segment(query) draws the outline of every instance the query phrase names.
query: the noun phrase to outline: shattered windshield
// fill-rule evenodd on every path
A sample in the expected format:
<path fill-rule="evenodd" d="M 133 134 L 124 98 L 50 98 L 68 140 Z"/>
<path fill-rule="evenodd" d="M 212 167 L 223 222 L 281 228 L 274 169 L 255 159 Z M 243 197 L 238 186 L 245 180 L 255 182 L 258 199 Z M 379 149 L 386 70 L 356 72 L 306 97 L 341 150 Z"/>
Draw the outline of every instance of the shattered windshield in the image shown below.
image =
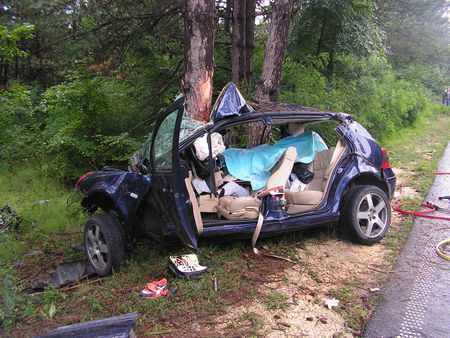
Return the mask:
<path fill-rule="evenodd" d="M 155 139 L 154 150 L 154 161 L 155 169 L 160 170 L 170 170 L 172 167 L 172 156 L 173 136 L 173 132 L 175 128 L 176 119 L 178 114 L 178 109 L 168 115 L 159 126 Z M 204 122 L 199 121 L 188 117 L 184 109 L 180 128 L 179 143 L 180 143 L 196 133 L 200 129 L 204 127 Z M 151 154 L 151 147 L 152 133 L 143 145 L 142 150 L 142 155 L 144 159 L 150 160 Z"/>

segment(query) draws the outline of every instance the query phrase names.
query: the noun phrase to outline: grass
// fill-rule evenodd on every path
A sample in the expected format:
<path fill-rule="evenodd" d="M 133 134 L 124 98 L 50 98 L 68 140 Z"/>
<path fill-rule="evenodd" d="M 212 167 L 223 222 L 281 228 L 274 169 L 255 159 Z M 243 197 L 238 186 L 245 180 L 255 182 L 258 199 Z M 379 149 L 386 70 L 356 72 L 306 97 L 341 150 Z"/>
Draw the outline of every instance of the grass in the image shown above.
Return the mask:
<path fill-rule="evenodd" d="M 271 310 L 285 310 L 289 308 L 291 304 L 287 304 L 286 302 L 288 298 L 285 294 L 279 293 L 271 293 L 267 295 L 266 296 L 266 304 L 268 309 Z"/>
<path fill-rule="evenodd" d="M 178 243 L 170 247 L 161 247 L 149 240 L 141 240 L 121 270 L 100 282 L 81 286 L 69 291 L 47 289 L 33 296 L 25 289 L 26 281 L 37 274 L 42 268 L 81 257 L 70 249 L 70 245 L 81 242 L 83 224 L 86 217 L 79 206 L 79 200 L 74 199 L 69 208 L 65 203 L 73 190 L 41 174 L 37 164 L 29 162 L 19 162 L 11 166 L 0 163 L 0 207 L 7 204 L 24 219 L 18 230 L 0 234 L 0 319 L 4 328 L 13 335 L 31 336 L 52 330 L 59 326 L 138 311 L 139 318 L 136 329 L 139 335 L 154 334 L 165 334 L 176 335 L 181 332 L 189 332 L 192 323 L 201 323 L 203 334 L 208 334 L 204 323 L 213 322 L 217 316 L 225 313 L 230 305 L 244 301 L 261 300 L 270 310 L 289 309 L 288 297 L 281 293 L 263 294 L 258 291 L 258 286 L 291 263 L 279 261 L 275 264 L 268 258 L 249 256 L 250 248 L 248 242 L 201 243 L 201 252 L 211 258 L 200 256 L 201 261 L 210 267 L 198 281 L 184 281 L 169 277 L 169 289 L 178 289 L 173 295 L 151 301 L 140 299 L 138 294 L 147 282 L 167 276 L 167 256 L 184 252 L 184 248 Z M 411 129 L 399 132 L 393 140 L 385 141 L 383 145 L 389 152 L 392 166 L 404 170 L 398 176 L 402 180 L 413 173 L 418 175 L 408 183 L 424 197 L 432 182 L 433 177 L 422 174 L 434 171 L 448 141 L 450 126 L 450 118 L 439 114 L 427 119 L 423 119 Z M 329 227 L 313 234 L 298 232 L 277 238 L 261 240 L 260 245 L 268 248 L 271 253 L 297 261 L 297 252 L 302 249 L 308 257 L 314 254 L 303 245 L 310 236 L 320 243 L 336 237 L 334 229 Z M 358 280 L 353 280 L 330 294 L 345 303 L 345 309 L 338 309 L 356 332 L 360 329 L 367 317 L 366 305 L 359 302 L 355 291 L 358 287 Z M 398 257 L 400 249 L 412 226 L 412 217 L 406 216 L 400 228 L 388 233 L 383 243 L 392 250 L 387 261 L 395 261 Z M 231 332 L 243 335 L 257 335 L 264 322 L 254 314 L 249 311 L 236 320 L 229 322 Z M 311 280 L 322 284 L 318 273 L 312 266 L 306 272 Z M 218 291 L 214 292 L 214 276 L 218 281 Z M 366 301 L 374 304 L 378 299 L 373 298 Z"/>

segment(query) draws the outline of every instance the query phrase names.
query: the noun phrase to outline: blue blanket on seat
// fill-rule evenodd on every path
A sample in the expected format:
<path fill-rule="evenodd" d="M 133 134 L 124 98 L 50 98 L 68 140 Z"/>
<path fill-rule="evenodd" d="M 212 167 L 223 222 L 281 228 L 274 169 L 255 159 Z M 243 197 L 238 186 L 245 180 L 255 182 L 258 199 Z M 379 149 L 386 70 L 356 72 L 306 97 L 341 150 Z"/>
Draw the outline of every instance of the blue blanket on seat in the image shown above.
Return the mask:
<path fill-rule="evenodd" d="M 224 155 L 227 168 L 231 175 L 241 180 L 250 181 L 253 190 L 257 190 L 265 187 L 267 181 L 270 176 L 270 171 L 275 164 L 281 157 L 289 146 L 294 146 L 297 150 L 297 157 L 296 162 L 311 163 L 314 159 L 316 151 L 324 150 L 328 149 L 325 143 L 316 132 L 308 131 L 297 136 L 289 136 L 278 141 L 273 146 L 265 144 L 249 149 L 230 148 L 221 153 Z"/>

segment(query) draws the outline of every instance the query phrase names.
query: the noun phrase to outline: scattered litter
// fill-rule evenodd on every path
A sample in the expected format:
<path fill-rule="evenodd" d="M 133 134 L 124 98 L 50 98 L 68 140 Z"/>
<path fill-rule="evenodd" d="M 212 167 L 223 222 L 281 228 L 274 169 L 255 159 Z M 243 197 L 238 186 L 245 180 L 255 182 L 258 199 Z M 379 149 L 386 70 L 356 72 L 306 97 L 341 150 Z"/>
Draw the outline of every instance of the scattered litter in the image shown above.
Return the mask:
<path fill-rule="evenodd" d="M 285 322 L 279 322 L 276 324 L 281 325 L 287 327 L 291 327 L 291 325 Z"/>
<path fill-rule="evenodd" d="M 196 254 L 186 254 L 188 255 L 174 256 L 170 256 L 168 262 L 168 270 L 178 278 L 191 280 L 196 279 L 208 268 L 199 264 L 198 258 Z"/>
<path fill-rule="evenodd" d="M 49 199 L 43 199 L 45 200 L 41 200 L 40 199 L 39 204 L 42 205 L 50 201 Z"/>
<path fill-rule="evenodd" d="M 217 292 L 218 288 L 217 282 L 217 278 L 215 276 L 214 279 L 214 291 Z"/>
<path fill-rule="evenodd" d="M 95 271 L 93 269 L 90 264 L 83 260 L 71 262 L 61 264 L 56 267 L 56 271 L 51 280 L 51 284 L 57 288 L 71 284 L 76 282 L 86 277 L 90 276 L 95 275 Z"/>
<path fill-rule="evenodd" d="M 2 233 L 12 228 L 15 230 L 19 230 L 19 225 L 22 223 L 23 219 L 17 215 L 15 211 L 12 211 L 10 207 L 6 205 L 0 209 L 0 233 Z"/>
<path fill-rule="evenodd" d="M 324 324 L 327 324 L 327 318 L 321 317 L 323 318 L 320 318 L 317 320 Z"/>
<path fill-rule="evenodd" d="M 191 326 L 191 330 L 195 332 L 200 332 L 201 330 L 201 328 L 199 324 L 195 323 L 194 322 Z"/>
<path fill-rule="evenodd" d="M 67 263 L 63 263 L 57 266 L 55 270 L 49 273 L 47 277 L 31 280 L 30 281 L 32 289 L 38 291 L 44 290 L 47 286 L 52 286 L 56 288 L 60 288 L 66 286 L 79 282 L 81 280 L 95 275 L 95 272 L 92 268 L 90 264 L 83 260 L 80 260 Z"/>
<path fill-rule="evenodd" d="M 141 291 L 140 296 L 146 299 L 153 299 L 157 298 L 161 296 L 167 296 L 168 292 L 168 287 L 166 278 L 162 278 L 161 280 L 152 282 L 147 284 L 143 290 Z"/>
<path fill-rule="evenodd" d="M 323 305 L 328 307 L 328 309 L 332 309 L 332 307 L 338 306 L 340 301 L 334 298 L 330 299 L 326 298 L 324 298 L 323 297 L 322 302 Z"/>
<path fill-rule="evenodd" d="M 370 292 L 376 292 L 380 291 L 380 288 L 370 288 Z"/>

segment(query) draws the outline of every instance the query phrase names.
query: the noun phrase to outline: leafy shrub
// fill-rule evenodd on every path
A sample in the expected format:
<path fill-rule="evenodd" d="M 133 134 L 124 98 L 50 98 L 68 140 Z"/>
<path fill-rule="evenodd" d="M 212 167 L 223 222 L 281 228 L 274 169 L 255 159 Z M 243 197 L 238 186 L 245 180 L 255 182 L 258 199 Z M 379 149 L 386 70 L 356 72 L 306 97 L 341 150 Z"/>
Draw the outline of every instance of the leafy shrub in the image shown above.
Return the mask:
<path fill-rule="evenodd" d="M 76 179 L 88 170 L 99 169 L 103 166 L 114 162 L 121 163 L 126 163 L 129 156 L 139 147 L 139 142 L 122 132 L 132 127 L 139 118 L 138 111 L 131 97 L 127 95 L 129 88 L 126 84 L 99 76 L 76 78 L 73 82 L 51 87 L 45 93 L 41 106 L 46 116 L 46 126 L 43 134 L 47 153 L 53 156 L 45 169 L 60 179 Z"/>
<path fill-rule="evenodd" d="M 320 70 L 324 68 L 317 63 L 311 63 L 303 64 L 287 59 L 284 68 L 284 73 L 280 101 L 286 101 L 308 106 L 313 106 L 322 110 L 343 111 L 351 114 L 361 123 L 378 139 L 382 139 L 391 135 L 397 130 L 411 125 L 416 121 L 417 117 L 425 111 L 428 103 L 425 90 L 421 84 L 407 81 L 399 78 L 385 59 L 372 57 L 361 59 L 349 56 L 334 58 L 334 73 L 327 79 Z"/>
<path fill-rule="evenodd" d="M 41 97 L 42 89 L 37 86 L 32 88 L 18 83 L 14 83 L 9 90 L 0 93 L 0 128 L 2 131 L 0 134 L 0 145 L 3 149 L 0 153 L 0 159 L 35 158 L 41 152 L 41 148 L 37 140 L 41 129 L 40 124 L 41 116 L 35 107 L 39 102 Z"/>

